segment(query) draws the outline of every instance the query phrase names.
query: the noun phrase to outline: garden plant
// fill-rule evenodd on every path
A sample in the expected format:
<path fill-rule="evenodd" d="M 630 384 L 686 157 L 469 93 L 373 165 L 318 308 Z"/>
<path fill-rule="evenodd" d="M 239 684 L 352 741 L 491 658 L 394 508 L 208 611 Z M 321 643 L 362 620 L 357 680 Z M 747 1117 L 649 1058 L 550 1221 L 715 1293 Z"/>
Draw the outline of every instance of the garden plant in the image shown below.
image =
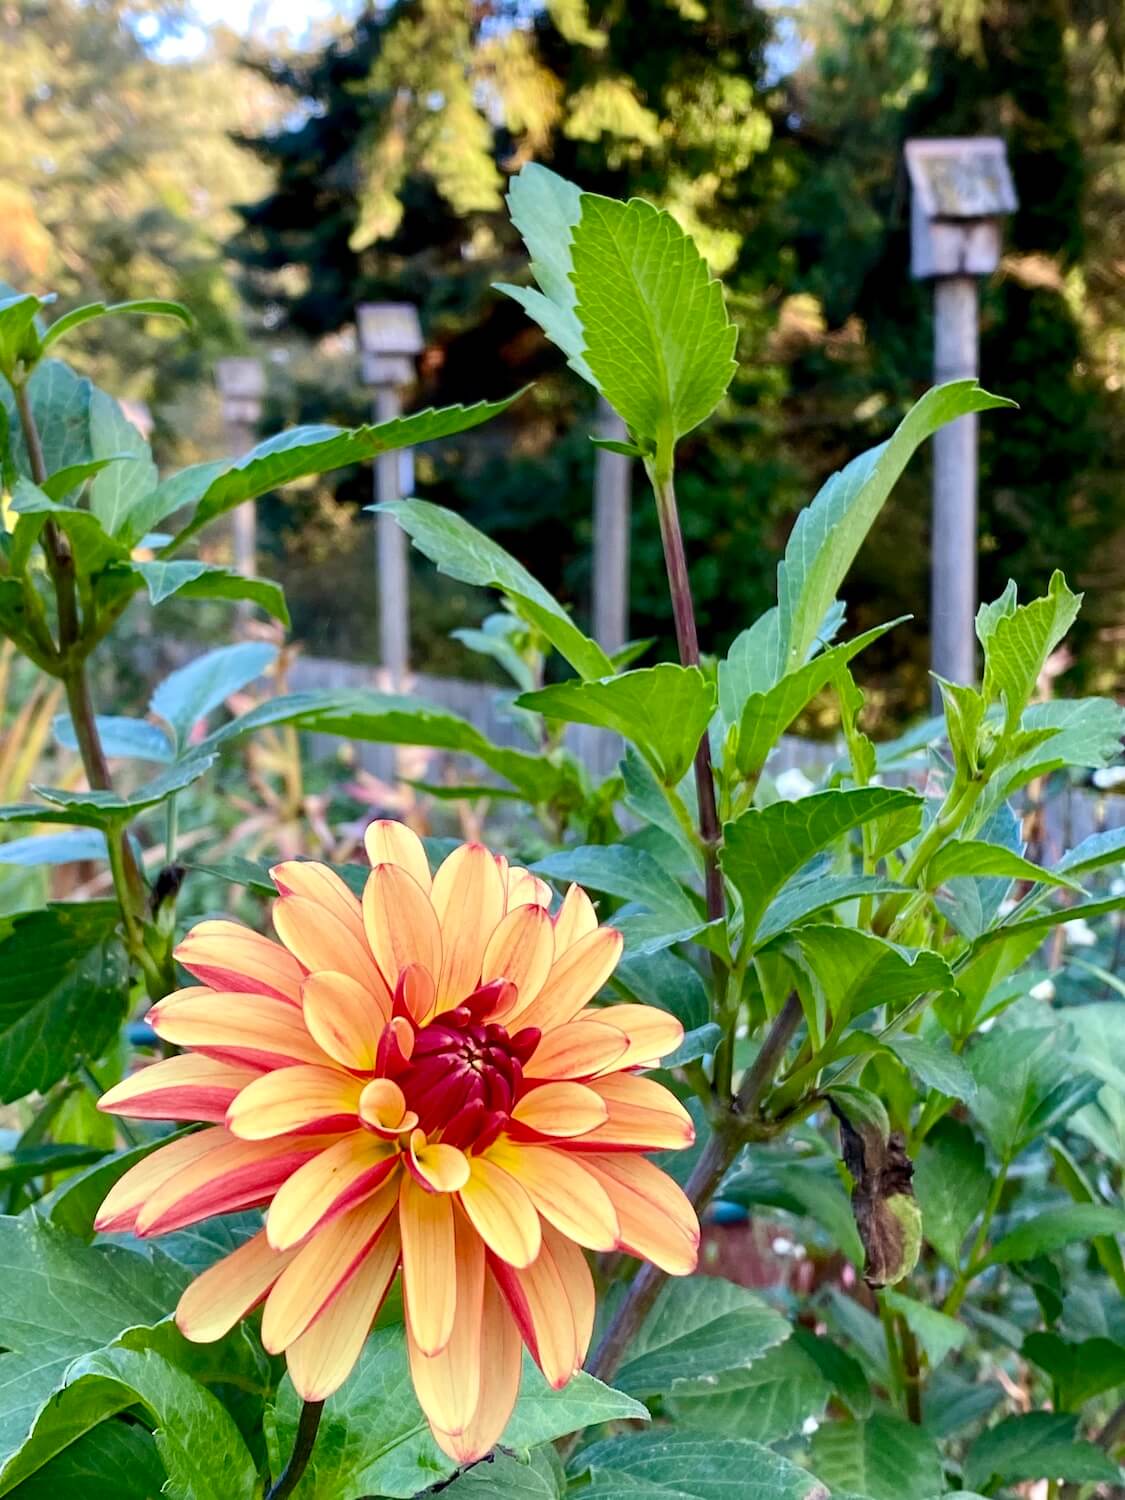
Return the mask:
<path fill-rule="evenodd" d="M 0 1496 L 348 1500 L 440 1492 L 453 1500 L 886 1500 L 1121 1493 L 1125 1422 L 1125 1213 L 1117 1203 L 1125 1157 L 1125 990 L 1112 968 L 1125 832 L 1097 832 L 1056 858 L 1028 858 L 1022 814 L 1030 788 L 1049 792 L 1120 757 L 1125 712 L 1110 699 L 1041 699 L 1043 672 L 1082 603 L 1057 572 L 1029 603 L 1010 588 L 978 613 L 982 684 L 939 683 L 945 713 L 889 745 L 871 742 L 854 673 L 864 648 L 906 619 L 849 634 L 840 590 L 897 477 L 935 429 L 970 412 L 1019 423 L 1011 403 L 963 380 L 927 392 L 887 441 L 834 476 L 797 519 L 778 570 L 777 602 L 717 661 L 698 639 L 675 492 L 679 444 L 715 411 L 733 375 L 736 337 L 719 283 L 676 220 L 646 203 L 591 196 L 539 166 L 523 168 L 508 199 L 534 280 L 497 290 L 514 298 L 621 417 L 659 514 L 679 660 L 646 664 L 644 642 L 610 658 L 519 562 L 453 512 L 413 498 L 385 506 L 437 569 L 503 603 L 465 643 L 506 667 L 524 747 L 498 746 L 450 711 L 379 691 L 280 692 L 233 716 L 226 702 L 271 671 L 277 647 L 249 639 L 198 654 L 156 686 L 143 716 L 99 714 L 93 673 L 140 598 L 249 602 L 286 624 L 281 589 L 192 556 L 189 543 L 231 509 L 292 481 L 463 431 L 503 412 L 506 401 L 416 413 L 375 427 L 298 427 L 231 459 L 162 477 L 118 403 L 63 363 L 68 332 L 93 317 L 189 318 L 175 303 L 92 304 L 52 320 L 50 298 L 15 291 L 0 300 L 1 632 L 66 699 L 54 736 L 81 759 L 86 787 L 38 785 L 1 809 L 4 864 L 108 867 L 105 899 L 57 901 L 0 918 L 0 1193 Z M 486 844 L 428 837 L 385 817 L 366 829 L 367 863 L 209 856 L 206 825 L 183 832 L 209 782 L 238 775 L 238 743 L 274 728 L 462 753 L 476 765 L 458 792 L 490 806 Z M 817 787 L 784 797 L 770 755 L 810 704 L 831 694 L 838 707 L 842 748 Z M 792 1271 L 759 1291 L 708 1272 L 716 1229 L 750 1212 Z M 598 783 L 565 745 L 572 723 L 619 735 L 620 767 Z M 244 922 L 202 911 L 194 891 L 230 888 Z M 1090 944 L 1072 965 L 1059 931 Z"/>

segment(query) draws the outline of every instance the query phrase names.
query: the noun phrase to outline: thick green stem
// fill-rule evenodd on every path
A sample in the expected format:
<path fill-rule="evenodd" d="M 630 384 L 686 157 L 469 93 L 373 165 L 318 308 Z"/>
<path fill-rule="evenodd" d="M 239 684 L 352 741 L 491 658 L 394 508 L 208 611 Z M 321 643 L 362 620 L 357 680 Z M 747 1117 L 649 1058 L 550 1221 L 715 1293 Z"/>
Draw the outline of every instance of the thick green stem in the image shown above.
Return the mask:
<path fill-rule="evenodd" d="M 951 788 L 944 806 L 920 841 L 909 859 L 901 877 L 901 884 L 912 886 L 924 872 L 930 860 L 938 850 L 961 826 L 984 790 L 984 779 Z M 901 893 L 886 897 L 873 918 L 872 929 L 877 935 L 886 936 L 904 906 L 913 899 Z"/>
<path fill-rule="evenodd" d="M 268 1492 L 265 1500 L 283 1500 L 294 1492 L 305 1472 L 311 1458 L 324 1406 L 324 1401 L 315 1402 L 305 1401 L 302 1407 L 292 1453 L 284 1471 Z"/>

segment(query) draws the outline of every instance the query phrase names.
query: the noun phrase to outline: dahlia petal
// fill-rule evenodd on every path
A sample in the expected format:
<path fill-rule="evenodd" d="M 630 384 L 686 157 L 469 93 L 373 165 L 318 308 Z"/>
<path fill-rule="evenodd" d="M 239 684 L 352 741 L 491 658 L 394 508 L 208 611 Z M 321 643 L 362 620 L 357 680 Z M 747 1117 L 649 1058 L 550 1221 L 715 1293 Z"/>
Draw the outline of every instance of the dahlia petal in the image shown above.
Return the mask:
<path fill-rule="evenodd" d="M 442 945 L 442 964 L 437 984 L 436 1008 L 439 1012 L 458 1003 L 476 989 L 481 977 L 481 966 L 488 941 L 505 914 L 505 893 L 499 872 L 489 851 L 478 843 L 460 845 L 443 862 L 435 873 L 432 891 L 432 902 L 441 927 Z"/>
<path fill-rule="evenodd" d="M 580 1156 L 583 1166 L 602 1183 L 615 1207 L 620 1225 L 620 1246 L 629 1253 L 650 1261 L 670 1275 L 688 1275 L 696 1269 L 700 1233 L 698 1220 L 690 1202 L 676 1183 L 651 1162 L 639 1155 L 608 1154 Z"/>
<path fill-rule="evenodd" d="M 489 1265 L 505 1298 L 526 1345 L 551 1386 L 557 1390 L 566 1384 L 579 1367 L 578 1332 L 568 1289 L 546 1238 L 535 1260 L 528 1267 L 516 1268 L 494 1258 Z"/>
<path fill-rule="evenodd" d="M 603 1098 L 592 1088 L 577 1082 L 555 1081 L 538 1084 L 520 1099 L 511 1112 L 511 1119 L 518 1124 L 543 1135 L 564 1138 L 584 1136 L 607 1122 L 610 1112 Z"/>
<path fill-rule="evenodd" d="M 629 1042 L 625 1053 L 606 1066 L 607 1072 L 655 1064 L 663 1057 L 673 1052 L 683 1041 L 684 1029 L 680 1021 L 658 1007 L 639 1004 L 619 1004 L 588 1012 L 591 1019 L 624 1032 Z"/>
<path fill-rule="evenodd" d="M 247 1066 L 238 1066 L 201 1055 L 183 1054 L 146 1065 L 99 1097 L 97 1108 L 103 1112 L 143 1119 L 223 1122 L 228 1107 L 240 1090 L 261 1075 L 260 1070 Z"/>
<path fill-rule="evenodd" d="M 382 988 L 382 979 L 362 934 L 343 922 L 327 907 L 314 900 L 298 896 L 282 896 L 273 904 L 273 925 L 282 942 L 310 972 L 329 970 L 344 973 L 366 989 L 376 993 Z"/>
<path fill-rule="evenodd" d="M 398 821 L 386 819 L 371 823 L 365 832 L 365 847 L 372 866 L 387 863 L 401 866 L 426 893 L 431 887 L 431 873 L 424 846 L 418 835 L 410 828 Z"/>
<path fill-rule="evenodd" d="M 453 1200 L 450 1195 L 430 1193 L 421 1188 L 409 1174 L 403 1174 L 399 1199 L 399 1220 L 402 1238 L 404 1307 L 412 1336 L 422 1353 L 432 1357 L 442 1350 L 452 1338 L 458 1293 Z"/>
<path fill-rule="evenodd" d="M 409 1018 L 420 1025 L 429 1018 L 435 1007 L 436 995 L 436 983 L 429 970 L 418 964 L 410 964 L 401 971 L 395 988 L 394 1003 L 394 1015 Z"/>
<path fill-rule="evenodd" d="M 408 1166 L 420 1185 L 432 1192 L 452 1193 L 464 1186 L 469 1176 L 469 1162 L 463 1151 L 453 1146 L 438 1142 L 427 1144 L 424 1132 L 416 1129 L 410 1134 Z"/>
<path fill-rule="evenodd" d="M 397 1163 L 397 1148 L 374 1135 L 361 1131 L 349 1135 L 313 1156 L 281 1185 L 270 1203 L 267 1219 L 267 1232 L 271 1245 L 278 1249 L 284 1249 L 299 1243 L 317 1227 L 325 1225 L 372 1194 L 393 1173 Z"/>
<path fill-rule="evenodd" d="M 388 985 L 393 989 L 402 970 L 411 964 L 418 964 L 435 977 L 441 971 L 442 937 L 437 915 L 426 891 L 399 865 L 381 863 L 373 869 L 365 886 L 363 901 L 364 924 L 370 949 Z"/>
<path fill-rule="evenodd" d="M 413 1131 L 417 1124 L 418 1118 L 415 1112 L 407 1110 L 405 1098 L 400 1087 L 392 1079 L 376 1078 L 367 1083 L 361 1092 L 359 1106 L 360 1117 L 366 1125 L 377 1133 L 389 1138 Z"/>
<path fill-rule="evenodd" d="M 482 1380 L 481 1342 L 485 1260 L 483 1244 L 461 1214 L 455 1217 L 457 1301 L 452 1334 L 444 1348 L 432 1357 L 421 1352 L 407 1324 L 407 1345 L 413 1385 L 418 1401 L 430 1422 L 452 1435 L 462 1435 L 475 1414 L 480 1399 Z"/>
<path fill-rule="evenodd" d="M 316 1138 L 244 1141 L 228 1135 L 225 1142 L 184 1168 L 150 1194 L 138 1212 L 134 1232 L 141 1237 L 167 1233 L 215 1215 L 251 1207 L 267 1202 L 286 1179 L 322 1147 Z"/>
<path fill-rule="evenodd" d="M 365 942 L 360 901 L 340 876 L 326 864 L 310 860 L 289 860 L 272 867 L 269 873 L 282 897 L 300 897 L 312 901 L 348 928 L 361 944 Z"/>
<path fill-rule="evenodd" d="M 290 1377 L 298 1394 L 306 1401 L 323 1401 L 341 1386 L 353 1369 L 398 1268 L 401 1248 L 398 1225 L 391 1219 L 352 1278 L 306 1331 L 285 1350 Z"/>
<path fill-rule="evenodd" d="M 545 1225 L 544 1234 L 545 1245 L 554 1259 L 557 1270 L 564 1285 L 574 1320 L 576 1348 L 575 1367 L 580 1370 L 585 1360 L 594 1328 L 596 1309 L 596 1294 L 592 1275 L 585 1256 L 580 1249 L 567 1235 Z"/>
<path fill-rule="evenodd" d="M 554 929 L 548 912 L 540 905 L 531 904 L 518 907 L 507 914 L 493 932 L 484 951 L 481 973 L 482 980 L 486 983 L 495 979 L 508 979 L 516 988 L 515 1002 L 529 1004 L 540 992 L 554 962 L 555 946 Z"/>
<path fill-rule="evenodd" d="M 459 1190 L 459 1202 L 482 1240 L 495 1256 L 513 1266 L 522 1267 L 531 1263 L 539 1252 L 541 1241 L 541 1224 L 533 1202 L 525 1190 L 512 1176 L 485 1156 L 471 1158 L 469 1179 Z"/>
<path fill-rule="evenodd" d="M 297 1252 L 277 1252 L 270 1247 L 263 1230 L 230 1254 L 208 1267 L 184 1291 L 176 1308 L 175 1321 L 186 1338 L 197 1343 L 213 1342 L 222 1337 L 263 1299 Z"/>
<path fill-rule="evenodd" d="M 370 1071 L 375 1068 L 379 1036 L 390 1017 L 390 995 L 380 976 L 378 992 L 359 983 L 348 975 L 330 970 L 308 975 L 302 989 L 302 1005 L 305 1024 L 311 1036 L 327 1056 L 344 1066 L 359 1071 Z"/>
<path fill-rule="evenodd" d="M 628 1039 L 622 1031 L 601 1021 L 579 1019 L 557 1028 L 542 1037 L 524 1068 L 525 1078 L 568 1079 L 591 1077 L 613 1066 L 628 1050 Z"/>
<path fill-rule="evenodd" d="M 151 1194 L 186 1167 L 230 1140 L 229 1134 L 222 1128 L 215 1127 L 183 1136 L 157 1149 L 130 1168 L 112 1187 L 100 1206 L 94 1221 L 94 1229 L 99 1232 L 115 1232 L 133 1228 L 139 1209 Z"/>
<path fill-rule="evenodd" d="M 307 1033 L 299 1007 L 265 994 L 207 992 L 166 998 L 152 1007 L 145 1018 L 162 1039 L 219 1060 L 267 1069 L 301 1062 L 325 1065 L 330 1061 Z"/>
<path fill-rule="evenodd" d="M 266 1299 L 261 1328 L 262 1343 L 269 1353 L 280 1353 L 303 1334 L 356 1273 L 386 1225 L 397 1201 L 397 1185 L 389 1182 L 367 1200 L 335 1219 L 331 1224 L 315 1233 L 294 1255 Z"/>
<path fill-rule="evenodd" d="M 613 928 L 600 928 L 575 941 L 556 961 L 538 997 L 526 1007 L 517 1005 L 513 1018 L 522 1026 L 535 1026 L 545 1033 L 572 1020 L 603 986 L 617 965 L 623 946 L 622 935 Z"/>
<path fill-rule="evenodd" d="M 333 1068 L 303 1064 L 274 1070 L 258 1077 L 240 1092 L 229 1108 L 226 1119 L 227 1129 L 243 1140 L 261 1140 L 286 1134 L 326 1133 L 357 1128 L 359 1100 L 363 1085 L 361 1080 Z"/>
<path fill-rule="evenodd" d="M 511 866 L 507 873 L 507 910 L 511 911 L 523 905 L 537 905 L 548 909 L 552 899 L 551 887 L 543 880 L 531 874 L 525 867 Z"/>
<path fill-rule="evenodd" d="M 570 884 L 554 920 L 556 954 L 561 955 L 581 938 L 596 930 L 598 926 L 597 915 L 593 904 L 584 889 L 575 884 Z"/>
<path fill-rule="evenodd" d="M 268 938 L 236 923 L 222 919 L 202 921 L 193 927 L 175 950 L 174 956 L 181 965 L 206 985 L 219 991 L 269 994 L 295 1004 L 299 1002 L 303 972 L 298 962 L 284 947 Z"/>
<path fill-rule="evenodd" d="M 608 1118 L 605 1123 L 596 1127 L 583 1138 L 583 1147 L 618 1146 L 646 1150 L 677 1149 L 691 1145 L 694 1140 L 694 1124 L 686 1109 L 670 1091 L 651 1079 L 629 1074 L 614 1074 L 593 1081 L 587 1086 L 605 1100 L 608 1110 Z"/>
<path fill-rule="evenodd" d="M 471 1463 L 486 1456 L 500 1439 L 512 1413 L 518 1394 L 522 1370 L 521 1338 L 505 1301 L 491 1274 L 485 1273 L 479 1363 L 487 1378 L 482 1379 L 478 1404 L 471 1420 L 460 1434 L 448 1433 L 431 1423 L 434 1438 L 445 1453 L 459 1464 Z"/>
<path fill-rule="evenodd" d="M 620 1230 L 613 1203 L 600 1181 L 585 1169 L 581 1156 L 543 1147 L 525 1145 L 502 1139 L 489 1149 L 488 1157 L 516 1179 L 525 1190 L 539 1213 L 550 1225 L 580 1245 L 596 1251 L 607 1251 L 616 1247 Z"/>

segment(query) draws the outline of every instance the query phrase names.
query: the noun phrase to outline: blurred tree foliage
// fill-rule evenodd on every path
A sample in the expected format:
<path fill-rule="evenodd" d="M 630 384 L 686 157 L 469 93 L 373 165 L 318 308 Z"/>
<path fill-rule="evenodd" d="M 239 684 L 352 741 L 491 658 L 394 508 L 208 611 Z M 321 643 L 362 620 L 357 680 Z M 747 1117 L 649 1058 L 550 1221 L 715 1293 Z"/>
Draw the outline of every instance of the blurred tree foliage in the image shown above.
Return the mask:
<path fill-rule="evenodd" d="M 204 430 L 209 411 L 210 358 L 240 338 L 239 301 L 224 263 L 223 243 L 235 226 L 231 203 L 266 189 L 266 173 L 229 137 L 232 129 L 263 129 L 276 111 L 277 95 L 240 69 L 234 35 L 218 29 L 200 57 L 172 45 L 187 16 L 175 6 L 101 0 L 0 0 L 0 87 L 4 124 L 0 137 L 0 279 L 29 290 L 55 290 L 64 308 L 90 300 L 148 296 L 177 298 L 190 306 L 199 322 L 193 336 L 164 320 L 108 319 L 92 323 L 70 342 L 69 355 L 104 383 L 134 399 L 147 401 L 171 429 L 186 405 L 203 451 L 221 434 Z"/>

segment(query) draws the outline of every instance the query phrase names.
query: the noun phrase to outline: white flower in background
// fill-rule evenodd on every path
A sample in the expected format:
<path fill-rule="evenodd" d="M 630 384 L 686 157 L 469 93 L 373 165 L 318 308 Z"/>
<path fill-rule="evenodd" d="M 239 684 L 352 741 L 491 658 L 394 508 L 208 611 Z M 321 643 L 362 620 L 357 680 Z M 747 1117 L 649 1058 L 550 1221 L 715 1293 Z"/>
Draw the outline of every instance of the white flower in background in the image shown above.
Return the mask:
<path fill-rule="evenodd" d="M 1100 790 L 1114 790 L 1125 785 L 1125 765 L 1094 770 L 1092 777 L 1093 785 Z"/>
<path fill-rule="evenodd" d="M 800 768 L 794 767 L 783 771 L 775 780 L 775 787 L 780 800 L 798 800 L 814 791 L 814 785 Z"/>
<path fill-rule="evenodd" d="M 1056 996 L 1056 989 L 1052 980 L 1044 979 L 1030 988 L 1029 995 L 1033 1000 L 1044 1002 L 1052 1002 Z"/>
<path fill-rule="evenodd" d="M 1063 929 L 1065 943 L 1071 946 L 1082 947 L 1089 947 L 1096 946 L 1098 940 L 1097 936 L 1086 920 L 1082 918 L 1078 918 L 1064 924 Z"/>

